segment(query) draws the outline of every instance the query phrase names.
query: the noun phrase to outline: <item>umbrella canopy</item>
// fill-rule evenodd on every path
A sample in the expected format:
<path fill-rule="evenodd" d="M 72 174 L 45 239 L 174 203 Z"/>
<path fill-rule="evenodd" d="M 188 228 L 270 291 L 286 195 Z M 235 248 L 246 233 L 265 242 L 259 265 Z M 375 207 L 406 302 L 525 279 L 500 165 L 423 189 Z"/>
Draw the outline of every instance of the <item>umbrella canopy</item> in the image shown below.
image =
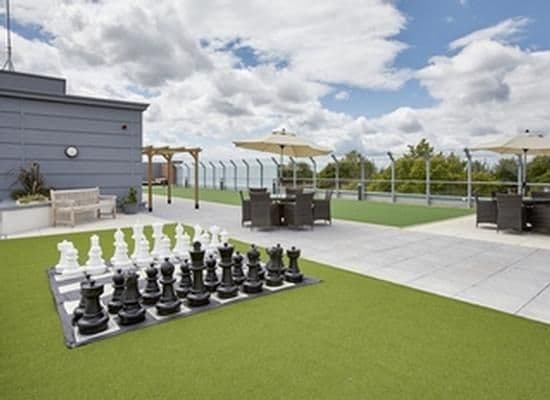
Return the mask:
<path fill-rule="evenodd" d="M 236 141 L 232 142 L 238 147 L 265 152 L 278 154 L 282 156 L 285 155 L 293 157 L 311 157 L 329 154 L 331 151 L 330 149 L 312 144 L 305 141 L 296 136 L 296 134 L 286 131 L 283 129 L 280 131 L 275 131 L 266 137 L 258 139 Z"/>
<path fill-rule="evenodd" d="M 472 150 L 483 150 L 501 153 L 522 154 L 528 153 L 532 155 L 550 155 L 550 138 L 547 138 L 542 135 L 534 134 L 526 132 L 501 141 L 489 143 L 483 145 L 472 147 Z"/>

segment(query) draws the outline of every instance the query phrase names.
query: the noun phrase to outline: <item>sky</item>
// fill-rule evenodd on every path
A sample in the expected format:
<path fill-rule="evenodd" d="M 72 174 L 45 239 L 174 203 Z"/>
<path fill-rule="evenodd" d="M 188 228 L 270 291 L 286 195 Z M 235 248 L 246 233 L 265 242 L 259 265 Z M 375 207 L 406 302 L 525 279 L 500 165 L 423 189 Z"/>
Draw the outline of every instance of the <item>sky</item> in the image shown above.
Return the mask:
<path fill-rule="evenodd" d="M 354 149 L 374 158 L 390 151 L 398 154 L 425 136 L 438 150 L 461 152 L 463 148 L 529 130 L 550 135 L 550 33 L 547 22 L 550 4 L 548 0 L 373 0 L 309 1 L 295 0 L 291 2 L 208 0 L 199 1 L 133 0 L 102 1 L 98 0 L 11 0 L 13 56 L 16 71 L 66 77 L 69 93 L 151 103 L 144 115 L 144 143 L 201 146 L 206 159 L 258 156 L 234 147 L 231 141 L 262 136 L 283 127 L 317 144 L 328 146 L 338 155 Z M 5 39 L 4 25 L 0 26 L 0 38 Z M 3 47 L 0 62 L 7 56 Z"/>

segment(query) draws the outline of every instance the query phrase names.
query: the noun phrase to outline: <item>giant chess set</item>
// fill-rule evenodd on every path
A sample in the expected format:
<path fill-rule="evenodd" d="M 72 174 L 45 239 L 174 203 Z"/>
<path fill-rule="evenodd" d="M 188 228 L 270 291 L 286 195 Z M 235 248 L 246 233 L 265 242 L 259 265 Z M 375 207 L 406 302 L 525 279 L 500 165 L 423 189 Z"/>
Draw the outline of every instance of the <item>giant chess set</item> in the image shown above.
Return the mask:
<path fill-rule="evenodd" d="M 66 344 L 71 348 L 139 328 L 222 306 L 229 303 L 253 298 L 276 292 L 319 282 L 316 278 L 304 277 L 299 268 L 300 250 L 293 247 L 286 250 L 288 265 L 284 265 L 284 249 L 279 245 L 266 249 L 268 260 L 265 264 L 261 262 L 259 249 L 252 245 L 245 255 L 240 254 L 228 242 L 228 233 L 215 225 L 207 230 L 195 225 L 193 239 L 188 235 L 181 224 L 175 225 L 175 246 L 165 233 L 163 223 L 154 223 L 153 227 L 153 245 L 151 250 L 143 225 L 137 224 L 132 227 L 133 252 L 130 256 L 123 231 L 118 228 L 114 234 L 114 254 L 108 262 L 104 261 L 98 235 L 91 235 L 87 262 L 82 267 L 78 263 L 78 251 L 71 242 L 64 240 L 57 245 L 60 256 L 58 264 L 48 270 L 50 285 L 62 326 Z"/>

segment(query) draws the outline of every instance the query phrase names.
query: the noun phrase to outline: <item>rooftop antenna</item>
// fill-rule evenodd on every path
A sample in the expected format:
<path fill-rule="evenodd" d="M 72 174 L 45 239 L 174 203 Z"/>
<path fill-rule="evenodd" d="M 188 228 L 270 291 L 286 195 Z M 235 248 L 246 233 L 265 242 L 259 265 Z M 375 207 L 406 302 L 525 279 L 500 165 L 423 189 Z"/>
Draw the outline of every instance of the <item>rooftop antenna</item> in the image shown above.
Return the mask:
<path fill-rule="evenodd" d="M 12 54 L 11 37 L 10 14 L 10 4 L 9 0 L 5 0 L 6 8 L 6 31 L 7 53 L 7 59 L 1 70 L 14 71 L 14 66 L 12 60 Z"/>

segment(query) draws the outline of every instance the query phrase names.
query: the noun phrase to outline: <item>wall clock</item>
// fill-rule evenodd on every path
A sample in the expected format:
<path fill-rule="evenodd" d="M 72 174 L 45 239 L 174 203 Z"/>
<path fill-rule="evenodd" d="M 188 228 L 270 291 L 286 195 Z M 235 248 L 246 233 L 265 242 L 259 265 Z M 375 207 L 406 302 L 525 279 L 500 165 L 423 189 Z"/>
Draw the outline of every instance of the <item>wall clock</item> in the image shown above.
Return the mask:
<path fill-rule="evenodd" d="M 65 148 L 64 152 L 67 157 L 72 159 L 77 157 L 79 153 L 79 151 L 77 147 L 73 145 L 70 145 Z"/>

